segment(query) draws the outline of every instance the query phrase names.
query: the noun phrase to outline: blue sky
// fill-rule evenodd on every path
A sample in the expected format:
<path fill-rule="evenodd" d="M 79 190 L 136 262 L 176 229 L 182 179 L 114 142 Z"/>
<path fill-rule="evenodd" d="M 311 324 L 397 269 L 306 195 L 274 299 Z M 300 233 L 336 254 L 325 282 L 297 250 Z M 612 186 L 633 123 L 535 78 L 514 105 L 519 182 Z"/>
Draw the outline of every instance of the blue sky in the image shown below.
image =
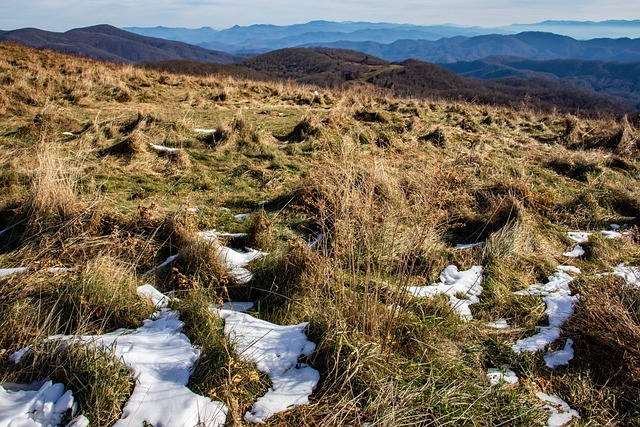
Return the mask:
<path fill-rule="evenodd" d="M 325 0 L 321 2 L 305 0 L 225 0 L 221 1 L 211 0 L 28 0 L 21 2 L 10 0 L 0 0 L 3 4 L 0 19 L 0 29 L 6 30 L 27 27 L 35 27 L 47 30 L 57 31 L 103 23 L 119 26 L 154 26 L 158 25 L 194 28 L 209 26 L 220 29 L 236 25 L 263 23 L 282 25 L 307 22 L 313 20 L 392 22 L 419 24 L 436 24 L 451 23 L 470 26 L 474 25 L 487 27 L 519 23 L 533 23 L 548 19 L 559 20 L 577 20 L 640 19 L 640 2 L 625 0 L 485 0 L 481 2 L 468 0 L 433 1 L 405 0 Z"/>

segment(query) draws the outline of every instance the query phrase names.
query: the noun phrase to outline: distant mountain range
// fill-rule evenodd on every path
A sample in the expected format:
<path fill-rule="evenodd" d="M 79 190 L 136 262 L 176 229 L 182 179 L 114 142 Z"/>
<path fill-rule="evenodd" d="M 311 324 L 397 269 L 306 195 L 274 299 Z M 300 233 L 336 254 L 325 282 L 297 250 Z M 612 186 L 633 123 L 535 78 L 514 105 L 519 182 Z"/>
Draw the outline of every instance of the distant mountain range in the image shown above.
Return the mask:
<path fill-rule="evenodd" d="M 302 24 L 284 26 L 266 25 L 236 26 L 218 31 L 208 27 L 193 29 L 161 27 L 124 27 L 125 30 L 142 35 L 169 39 L 233 53 L 261 53 L 288 47 L 295 47 L 307 44 L 320 44 L 340 42 L 371 42 L 387 44 L 400 40 L 424 40 L 433 41 L 460 36 L 467 37 L 494 34 L 507 35 L 525 32 L 548 32 L 572 37 L 576 39 L 613 38 L 629 37 L 640 38 L 640 20 L 626 21 L 582 22 L 578 21 L 546 21 L 535 24 L 518 24 L 502 27 L 485 28 L 479 27 L 464 27 L 452 25 L 433 25 L 425 26 L 405 24 L 356 22 L 314 21 Z"/>
<path fill-rule="evenodd" d="M 61 51 L 103 60 L 128 63 L 139 63 L 147 61 L 157 61 L 177 59 L 207 62 L 230 63 L 242 58 L 223 52 L 214 51 L 184 43 L 162 39 L 142 36 L 107 25 L 99 25 L 90 27 L 74 29 L 63 33 L 45 31 L 33 28 L 29 28 L 0 32 L 0 41 L 13 42 L 39 48 Z"/>
<path fill-rule="evenodd" d="M 356 50 L 391 61 L 399 61 L 410 58 L 437 63 L 451 63 L 461 61 L 471 61 L 497 55 L 504 56 L 512 56 L 538 60 L 565 59 L 597 60 L 627 62 L 640 60 L 640 39 L 597 39 L 581 41 L 565 36 L 540 32 L 525 32 L 514 35 L 485 35 L 468 38 L 461 36 L 434 41 L 420 40 L 401 40 L 388 44 L 372 42 L 350 42 L 316 43 L 308 45 L 314 47 L 318 46 Z"/>

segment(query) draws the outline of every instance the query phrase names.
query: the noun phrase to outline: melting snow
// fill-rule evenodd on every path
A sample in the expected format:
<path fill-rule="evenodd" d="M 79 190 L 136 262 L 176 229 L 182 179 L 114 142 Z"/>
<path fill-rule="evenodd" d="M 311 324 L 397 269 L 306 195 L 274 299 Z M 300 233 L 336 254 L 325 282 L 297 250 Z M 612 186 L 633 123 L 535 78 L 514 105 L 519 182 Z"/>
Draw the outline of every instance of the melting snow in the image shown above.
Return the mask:
<path fill-rule="evenodd" d="M 423 297 L 431 297 L 441 294 L 445 294 L 449 296 L 450 304 L 458 313 L 462 319 L 467 320 L 473 319 L 469 305 L 479 303 L 479 296 L 483 289 L 481 285 L 483 266 L 474 266 L 465 271 L 458 271 L 457 266 L 451 265 L 444 269 L 440 276 L 440 282 L 429 286 L 410 286 L 406 287 L 407 291 L 414 296 Z M 463 294 L 466 298 L 460 298 Z"/>
<path fill-rule="evenodd" d="M 627 267 L 622 263 L 613 269 L 613 275 L 622 278 L 628 284 L 634 286 L 640 287 L 640 267 L 629 266 Z"/>
<path fill-rule="evenodd" d="M 510 369 L 509 365 L 503 365 L 503 368 L 489 368 L 487 373 L 487 377 L 491 385 L 496 385 L 503 381 L 510 384 L 514 384 L 518 382 L 518 378 L 514 371 Z"/>
<path fill-rule="evenodd" d="M 110 352 L 130 369 L 136 381 L 135 387 L 130 398 L 123 408 L 123 417 L 114 425 L 121 427 L 133 425 L 142 425 L 146 422 L 156 426 L 183 426 L 188 425 L 221 426 L 225 424 L 227 409 L 223 404 L 194 393 L 186 387 L 191 370 L 201 351 L 192 346 L 188 338 L 180 332 L 183 324 L 179 319 L 179 313 L 168 309 L 168 298 L 149 285 L 138 287 L 138 292 L 144 297 L 150 298 L 154 305 L 162 310 L 145 321 L 141 327 L 134 330 L 124 329 L 101 335 L 76 337 L 70 336 L 54 336 L 49 338 L 62 341 L 94 344 Z"/>
<path fill-rule="evenodd" d="M 164 308 L 168 308 L 170 302 L 168 297 L 162 293 L 157 290 L 156 288 L 149 284 L 145 284 L 137 288 L 137 293 L 144 298 L 148 298 L 151 302 L 154 307 L 160 309 Z"/>
<path fill-rule="evenodd" d="M 196 128 L 195 131 L 197 133 L 214 133 L 218 130 L 216 129 L 208 129 Z"/>
<path fill-rule="evenodd" d="M 624 235 L 622 233 L 615 231 L 601 231 L 600 234 L 607 238 L 611 239 L 615 239 L 620 238 Z"/>
<path fill-rule="evenodd" d="M 487 323 L 487 326 L 491 328 L 498 329 L 508 329 L 510 326 L 507 321 L 506 319 L 501 318 L 495 322 L 491 322 Z"/>
<path fill-rule="evenodd" d="M 50 380 L 29 385 L 10 383 L 0 385 L 0 427 L 18 427 L 55 426 L 60 424 L 68 412 L 73 416 L 77 410 L 77 405 L 70 390 L 65 392 L 65 386 L 60 383 L 54 383 Z M 68 426 L 79 427 L 85 427 L 89 425 L 89 421 L 83 415 L 74 419 Z"/>
<path fill-rule="evenodd" d="M 251 272 L 244 267 L 252 261 L 263 257 L 268 254 L 255 250 L 249 248 L 245 248 L 246 252 L 239 252 L 233 249 L 221 245 L 218 241 L 215 229 L 213 230 L 200 232 L 199 235 L 217 248 L 217 254 L 218 258 L 229 270 L 230 275 L 238 284 L 247 284 L 252 278 Z"/>
<path fill-rule="evenodd" d="M 20 267 L 16 268 L 8 268 L 0 269 L 0 277 L 2 277 L 10 275 L 19 273 L 23 273 L 27 271 L 27 267 Z"/>
<path fill-rule="evenodd" d="M 62 135 L 69 136 L 73 136 L 75 135 L 71 132 L 65 131 L 67 132 L 63 132 Z"/>
<path fill-rule="evenodd" d="M 571 258 L 577 258 L 585 254 L 585 251 L 582 246 L 578 245 L 576 245 L 571 252 L 563 252 L 563 256 Z"/>
<path fill-rule="evenodd" d="M 315 344 L 309 341 L 304 332 L 308 324 L 304 323 L 288 326 L 279 326 L 253 317 L 247 314 L 226 310 L 221 310 L 220 315 L 225 321 L 225 332 L 235 344 L 235 350 L 242 359 L 253 362 L 259 370 L 267 374 L 272 382 L 272 386 L 265 395 L 259 398 L 253 405 L 250 411 L 245 414 L 245 421 L 261 423 L 273 414 L 287 410 L 295 406 L 308 403 L 308 398 L 319 381 L 319 371 L 297 361 L 301 355 L 309 355 L 315 348 Z"/>
<path fill-rule="evenodd" d="M 153 149 L 157 151 L 164 152 L 176 152 L 180 151 L 180 148 L 172 148 L 160 145 L 158 145 L 150 143 L 149 146 Z"/>
<path fill-rule="evenodd" d="M 311 249 L 315 248 L 318 244 L 325 236 L 325 234 L 323 233 L 318 233 L 313 241 L 309 242 L 308 247 L 310 249 Z"/>
<path fill-rule="evenodd" d="M 566 342 L 565 347 L 561 350 L 548 352 L 544 355 L 544 359 L 546 364 L 548 368 L 554 369 L 559 366 L 568 365 L 569 361 L 573 359 L 574 355 L 573 344 L 573 340 L 569 337 Z"/>
<path fill-rule="evenodd" d="M 251 215 L 250 213 L 242 213 L 244 214 L 239 214 L 235 215 L 235 218 L 240 221 L 243 221 Z"/>
<path fill-rule="evenodd" d="M 619 225 L 615 224 L 610 224 L 613 231 L 609 230 L 605 230 L 598 233 L 605 237 L 611 239 L 617 239 L 629 234 L 627 231 L 622 233 L 617 231 L 620 227 Z M 568 232 L 567 234 L 569 238 L 579 243 L 587 243 L 589 236 L 594 233 L 580 232 Z"/>
<path fill-rule="evenodd" d="M 543 407 L 551 412 L 549 419 L 547 421 L 547 427 L 560 427 L 570 422 L 573 417 L 580 419 L 580 417 L 576 410 L 572 409 L 568 404 L 557 396 L 553 395 L 549 395 L 542 392 L 539 392 L 535 394 L 540 399 L 548 404 Z"/>
<path fill-rule="evenodd" d="M 156 271 L 172 263 L 178 256 L 178 254 L 170 256 L 165 260 L 165 261 L 156 267 L 153 268 L 144 273 L 143 276 L 145 276 L 151 274 Z"/>
<path fill-rule="evenodd" d="M 548 282 L 544 284 L 537 284 L 531 285 L 529 289 L 515 292 L 516 295 L 541 296 L 547 307 L 544 313 L 548 316 L 549 326 L 539 327 L 539 333 L 535 335 L 519 340 L 512 346 L 513 351 L 517 353 L 525 351 L 533 352 L 544 350 L 546 346 L 559 338 L 561 333 L 560 328 L 565 322 L 574 312 L 574 306 L 579 299 L 579 295 L 572 296 L 569 284 L 574 278 L 565 272 L 572 269 L 565 267 L 559 268 L 553 275 L 548 278 Z"/>
<path fill-rule="evenodd" d="M 578 243 L 585 243 L 588 241 L 588 237 L 592 234 L 591 233 L 581 232 L 568 232 L 567 234 L 570 239 L 573 240 Z"/>
<path fill-rule="evenodd" d="M 481 242 L 465 244 L 456 244 L 455 249 L 467 249 L 479 246 L 484 244 L 486 242 L 482 241 Z"/>

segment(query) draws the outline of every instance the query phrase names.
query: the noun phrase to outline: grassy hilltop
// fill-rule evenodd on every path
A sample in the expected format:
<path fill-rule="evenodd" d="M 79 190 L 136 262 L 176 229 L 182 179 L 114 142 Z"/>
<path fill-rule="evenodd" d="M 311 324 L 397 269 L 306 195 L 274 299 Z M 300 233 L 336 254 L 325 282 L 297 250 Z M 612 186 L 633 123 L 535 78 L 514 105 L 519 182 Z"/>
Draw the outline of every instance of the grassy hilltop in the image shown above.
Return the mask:
<path fill-rule="evenodd" d="M 251 364 L 238 360 L 223 332 L 223 322 L 208 306 L 219 301 L 255 301 L 254 315 L 279 324 L 309 322 L 308 336 L 318 347 L 304 362 L 319 370 L 321 379 L 308 404 L 271 417 L 267 425 L 399 426 L 404 425 L 545 425 L 549 414 L 536 392 L 558 395 L 581 415 L 572 425 L 640 425 L 640 289 L 606 273 L 619 264 L 639 265 L 638 216 L 640 212 L 640 124 L 613 118 L 592 119 L 463 103 L 400 98 L 361 82 L 339 92 L 295 84 L 245 80 L 221 76 L 196 77 L 98 62 L 0 43 L 0 268 L 29 267 L 25 273 L 0 277 L 0 350 L 0 382 L 55 379 L 73 390 L 92 425 L 113 425 L 134 384 L 126 369 L 98 349 L 77 345 L 62 350 L 44 339 L 55 334 L 95 334 L 138 325 L 153 312 L 150 305 L 135 293 L 137 286 L 148 283 L 179 298 L 172 303 L 185 323 L 184 332 L 203 352 L 189 383 L 191 389 L 229 406 L 228 425 L 243 425 L 243 414 L 270 384 Z M 542 298 L 513 294 L 551 276 L 560 264 L 581 268 L 570 289 L 581 298 L 552 349 L 561 349 L 568 337 L 574 341 L 575 358 L 566 366 L 548 369 L 540 353 L 513 353 L 511 345 L 547 324 Z M 462 321 L 445 297 L 416 298 L 403 289 L 435 283 L 445 267 L 454 264 L 461 270 L 483 265 L 483 293 L 471 308 L 473 320 Z M 269 254 L 249 266 L 255 277 L 247 284 L 236 284 L 196 232 L 211 229 L 248 235 L 225 239 L 228 246 L 257 248 Z M 486 369 L 509 364 L 519 377 L 518 384 L 489 385 Z M 566 236 L 569 231 L 592 232 L 583 255 L 575 259 L 562 256 L 576 244 Z M 623 225 L 624 237 L 611 240 L 598 233 L 613 223 Z M 34 346 L 18 365 L 8 360 L 8 355 L 27 346 Z M 176 253 L 176 261 L 148 275 L 143 274 Z M 511 328 L 494 330 L 486 324 L 504 318 Z M 469 249 L 455 249 L 456 243 L 485 243 Z M 307 247 L 321 232 L 325 236 L 313 249 Z M 66 267 L 69 271 L 53 273 L 49 267 Z M 244 221 L 234 215 L 251 213 Z"/>

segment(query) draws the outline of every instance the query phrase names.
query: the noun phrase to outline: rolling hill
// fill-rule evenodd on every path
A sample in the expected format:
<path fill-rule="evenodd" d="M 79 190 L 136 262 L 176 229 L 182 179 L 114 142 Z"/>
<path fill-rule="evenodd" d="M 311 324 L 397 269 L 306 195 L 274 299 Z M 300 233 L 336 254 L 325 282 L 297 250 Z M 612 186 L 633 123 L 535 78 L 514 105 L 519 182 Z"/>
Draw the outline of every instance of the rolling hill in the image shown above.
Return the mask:
<path fill-rule="evenodd" d="M 139 63 L 147 61 L 158 61 L 179 59 L 206 62 L 230 63 L 240 58 L 227 53 L 209 50 L 184 43 L 138 35 L 107 25 L 98 25 L 90 27 L 74 29 L 63 33 L 50 32 L 32 28 L 26 28 L 0 33 L 0 41 L 12 42 L 39 48 L 61 51 L 103 60 L 127 63 Z"/>
<path fill-rule="evenodd" d="M 640 62 L 624 63 L 597 61 L 567 60 L 563 59 L 544 61 L 536 61 L 519 58 L 494 56 L 475 61 L 446 64 L 441 65 L 461 76 L 483 79 L 492 79 L 508 77 L 533 78 L 543 78 L 569 82 L 581 88 L 615 96 L 630 101 L 640 108 Z"/>
<path fill-rule="evenodd" d="M 488 81 L 462 77 L 438 65 L 412 59 L 393 63 L 359 52 L 339 49 L 317 48 L 293 48 L 274 51 L 241 61 L 236 64 L 273 77 L 321 86 L 338 86 L 352 82 L 369 83 L 389 90 L 398 95 L 423 98 L 462 99 L 496 105 L 520 106 L 524 99 L 530 106 L 546 110 L 557 108 L 563 111 L 591 113 L 602 111 L 621 113 L 633 111 L 627 99 L 615 98 L 606 94 L 600 94 L 591 89 L 579 87 L 571 82 L 544 78 L 539 75 L 529 77 L 507 76 L 501 79 Z"/>

